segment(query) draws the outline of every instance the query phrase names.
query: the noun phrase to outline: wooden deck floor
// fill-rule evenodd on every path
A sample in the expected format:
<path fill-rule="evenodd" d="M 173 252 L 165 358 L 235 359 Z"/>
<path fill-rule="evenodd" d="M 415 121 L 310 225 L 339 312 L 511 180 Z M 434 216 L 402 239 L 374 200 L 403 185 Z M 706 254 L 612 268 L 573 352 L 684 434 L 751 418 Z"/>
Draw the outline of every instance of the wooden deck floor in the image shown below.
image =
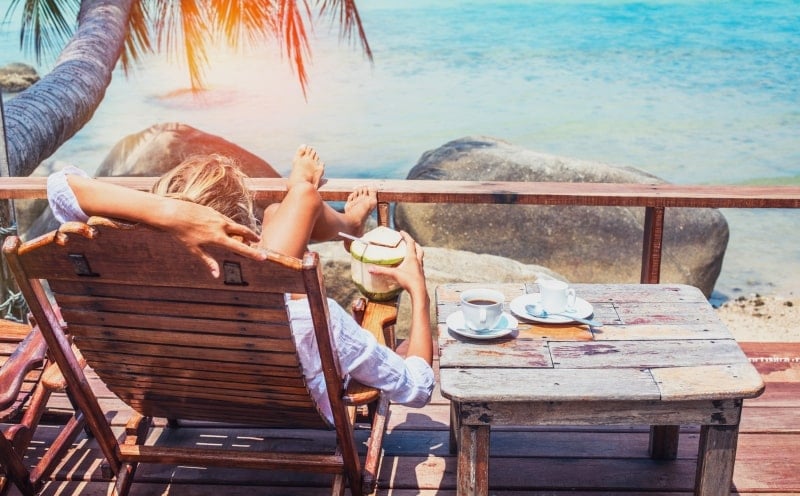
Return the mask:
<path fill-rule="evenodd" d="M 699 427 L 682 428 L 678 460 L 667 462 L 652 461 L 647 457 L 648 433 L 645 428 L 548 428 L 493 431 L 491 443 L 490 490 L 496 495 L 600 495 L 623 494 L 674 495 L 692 494 Z M 745 401 L 732 493 L 768 495 L 800 494 L 800 343 L 742 343 L 743 348 L 764 377 L 768 389 L 759 399 Z M 449 403 L 437 393 L 431 404 L 420 410 L 393 405 L 377 495 L 455 495 L 455 458 L 448 450 Z M 312 495 L 328 493 L 325 478 L 295 474 L 166 466 L 141 466 L 136 476 L 131 495 Z M 47 495 L 106 495 L 110 486 L 101 471 L 102 456 L 93 441 L 82 436 L 42 492 Z M 263 446 L 262 431 L 247 428 L 189 427 L 169 430 L 159 429 L 156 434 L 182 439 L 189 443 L 199 442 Z M 120 430 L 129 415 L 123 404 L 108 394 L 101 400 L 114 411 L 113 425 Z M 39 457 L 56 427 L 47 425 L 38 435 L 28 457 Z M 324 444 L 327 440 L 301 433 L 284 440 L 286 445 Z"/>

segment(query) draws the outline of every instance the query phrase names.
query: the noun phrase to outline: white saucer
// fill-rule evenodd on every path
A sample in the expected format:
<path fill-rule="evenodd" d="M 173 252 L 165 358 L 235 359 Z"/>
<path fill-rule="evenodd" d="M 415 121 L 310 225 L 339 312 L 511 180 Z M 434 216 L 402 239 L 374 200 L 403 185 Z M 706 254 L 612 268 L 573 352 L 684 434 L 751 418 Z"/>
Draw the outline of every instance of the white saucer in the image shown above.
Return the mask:
<path fill-rule="evenodd" d="M 447 325 L 450 330 L 465 337 L 476 339 L 492 339 L 505 336 L 517 329 L 518 321 L 515 317 L 505 311 L 501 317 L 496 326 L 492 329 L 484 331 L 474 331 L 466 326 L 463 314 L 460 310 L 449 315 L 446 320 Z"/>
<path fill-rule="evenodd" d="M 538 293 L 526 294 L 516 298 L 510 302 L 509 307 L 514 314 L 526 320 L 545 323 L 566 323 L 573 322 L 573 319 L 567 316 L 555 315 L 549 315 L 545 318 L 531 316 L 525 309 L 525 305 L 538 304 L 542 296 Z M 587 318 L 593 314 L 593 309 L 592 305 L 580 297 L 576 297 L 575 306 L 573 312 L 562 312 L 573 314 L 578 318 Z"/>

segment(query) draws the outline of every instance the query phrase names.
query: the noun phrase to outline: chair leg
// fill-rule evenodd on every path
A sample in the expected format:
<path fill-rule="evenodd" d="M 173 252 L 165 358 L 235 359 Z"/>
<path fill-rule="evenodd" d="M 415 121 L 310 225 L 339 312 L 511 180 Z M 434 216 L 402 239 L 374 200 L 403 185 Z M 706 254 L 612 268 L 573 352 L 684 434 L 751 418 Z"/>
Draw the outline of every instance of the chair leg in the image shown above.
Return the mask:
<path fill-rule="evenodd" d="M 129 463 L 124 463 L 120 465 L 120 470 L 116 478 L 114 488 L 114 494 L 118 496 L 126 496 L 129 492 L 131 488 L 137 465 Z"/>
<path fill-rule="evenodd" d="M 71 445 L 84 428 L 86 423 L 84 415 L 80 411 L 76 411 L 72 418 L 63 426 L 61 431 L 31 473 L 30 479 L 34 482 L 36 489 L 40 489 L 44 479 L 48 478 Z"/>
<path fill-rule="evenodd" d="M 333 481 L 331 493 L 332 496 L 344 496 L 346 488 L 345 478 L 343 474 L 336 474 Z"/>
<path fill-rule="evenodd" d="M 4 435 L 0 435 L 0 459 L 2 459 L 8 477 L 18 488 L 22 494 L 27 496 L 35 494 L 35 489 L 30 479 L 30 475 L 22 459 L 16 451 L 13 445 Z"/>
<path fill-rule="evenodd" d="M 48 389 L 39 384 L 35 388 L 23 415 L 18 424 L 13 426 L 5 431 L 5 435 L 0 434 L 0 457 L 7 473 L 7 482 L 0 487 L 4 492 L 10 488 L 9 480 L 14 483 L 24 495 L 33 495 L 37 491 L 34 482 L 38 479 L 27 468 L 21 455 L 28 446 L 44 412 L 50 393 Z"/>
<path fill-rule="evenodd" d="M 373 493 L 377 484 L 380 466 L 383 456 L 382 442 L 386 431 L 387 419 L 389 412 L 389 400 L 382 393 L 375 406 L 372 426 L 369 439 L 368 438 L 366 458 L 364 464 L 362 479 L 362 490 L 364 494 L 369 494 Z"/>
<path fill-rule="evenodd" d="M 127 422 L 123 444 L 144 444 L 153 418 L 143 416 L 135 411 L 132 416 Z M 125 462 L 121 464 L 119 472 L 116 475 L 116 479 L 114 489 L 114 494 L 121 496 L 127 495 L 131 488 L 138 463 L 132 462 Z"/>

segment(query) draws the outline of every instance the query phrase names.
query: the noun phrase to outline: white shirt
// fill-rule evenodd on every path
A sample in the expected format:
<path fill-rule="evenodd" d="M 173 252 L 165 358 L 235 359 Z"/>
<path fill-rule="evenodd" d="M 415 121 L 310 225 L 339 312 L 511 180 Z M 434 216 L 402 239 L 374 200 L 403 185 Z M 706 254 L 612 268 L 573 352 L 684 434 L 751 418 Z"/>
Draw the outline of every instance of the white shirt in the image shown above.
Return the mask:
<path fill-rule="evenodd" d="M 348 312 L 335 301 L 329 298 L 330 326 L 342 372 L 364 384 L 380 389 L 386 393 L 391 401 L 420 408 L 429 402 L 434 386 L 434 375 L 431 366 L 422 358 L 415 356 L 403 358 L 387 347 L 377 343 L 373 335 L 359 326 Z M 307 299 L 293 300 L 286 297 L 292 331 L 307 384 L 319 408 L 329 421 L 333 422 L 330 404 L 327 393 Z M 89 218 L 80 207 L 76 198 L 66 179 L 67 174 L 88 176 L 85 172 L 72 166 L 50 175 L 47 182 L 48 200 L 55 217 L 59 222 L 85 221 Z"/>

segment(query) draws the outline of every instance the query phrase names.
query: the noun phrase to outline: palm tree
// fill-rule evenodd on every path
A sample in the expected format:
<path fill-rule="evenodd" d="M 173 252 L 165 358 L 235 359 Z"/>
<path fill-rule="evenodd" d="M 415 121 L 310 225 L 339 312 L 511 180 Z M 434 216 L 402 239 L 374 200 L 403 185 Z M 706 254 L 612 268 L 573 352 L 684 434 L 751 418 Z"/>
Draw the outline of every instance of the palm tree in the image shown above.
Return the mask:
<path fill-rule="evenodd" d="M 209 63 L 205 47 L 222 40 L 235 48 L 245 43 L 276 42 L 292 63 L 304 94 L 308 83 L 305 67 L 310 54 L 306 25 L 313 24 L 315 10 L 320 17 L 330 16 L 338 20 L 341 36 L 348 38 L 356 34 L 367 58 L 371 60 L 372 56 L 354 0 L 11 0 L 9 14 L 22 4 L 23 14 L 20 42 L 34 50 L 38 61 L 43 54 L 61 50 L 52 70 L 35 84 L 3 105 L 8 170 L 0 175 L 27 176 L 87 123 L 102 101 L 118 61 L 126 72 L 146 54 L 157 52 L 173 56 L 181 54 L 187 65 L 194 90 L 203 88 L 203 69 Z M 13 284 L 2 263 L 0 267 L 0 305 L 7 301 L 6 293 Z M 13 223 L 8 202 L 0 202 L 0 229 Z"/>

